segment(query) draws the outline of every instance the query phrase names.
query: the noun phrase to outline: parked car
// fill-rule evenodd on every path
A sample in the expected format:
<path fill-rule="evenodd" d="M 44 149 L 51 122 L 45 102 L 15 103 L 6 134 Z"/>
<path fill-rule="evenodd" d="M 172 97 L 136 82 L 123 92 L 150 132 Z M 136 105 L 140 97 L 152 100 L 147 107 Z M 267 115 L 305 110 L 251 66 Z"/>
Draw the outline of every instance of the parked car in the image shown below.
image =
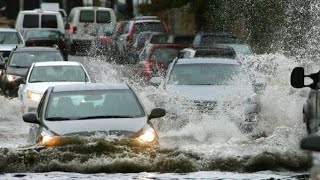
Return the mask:
<path fill-rule="evenodd" d="M 239 62 L 233 59 L 209 58 L 194 58 L 190 59 L 178 59 L 172 62 L 169 67 L 164 80 L 162 82 L 161 77 L 154 77 L 150 80 L 151 84 L 158 86 L 160 85 L 170 93 L 179 93 L 191 106 L 186 105 L 186 110 L 193 108 L 202 113 L 212 113 L 218 107 L 232 108 L 243 107 L 243 117 L 242 121 L 237 120 L 238 125 L 240 126 L 242 130 L 249 131 L 256 125 L 259 113 L 261 108 L 260 107 L 259 96 L 254 91 L 253 85 L 251 81 L 244 71 L 241 70 Z M 240 100 L 239 102 L 233 100 L 230 100 L 228 92 L 233 94 L 233 90 L 236 88 L 236 84 L 233 78 L 237 77 L 242 76 L 247 79 L 242 80 L 247 83 L 246 90 L 239 94 L 244 101 Z"/>
<path fill-rule="evenodd" d="M 65 34 L 65 25 L 63 21 L 63 19 L 60 13 L 59 12 L 51 11 L 44 11 L 40 9 L 39 10 L 35 10 L 21 11 L 19 13 L 16 21 L 15 28 L 16 29 L 22 33 L 24 30 L 32 28 L 50 28 L 55 29 L 59 31 L 63 34 Z"/>
<path fill-rule="evenodd" d="M 90 50 L 90 54 L 91 56 L 96 55 L 103 54 L 107 54 L 116 53 L 113 51 L 116 51 L 115 46 L 115 42 L 113 39 L 113 38 L 115 31 L 115 24 L 107 24 L 100 27 L 99 26 L 98 32 L 91 46 Z"/>
<path fill-rule="evenodd" d="M 68 53 L 69 51 L 67 39 L 66 39 L 64 34 L 61 34 L 61 32 L 55 29 L 45 28 L 36 28 L 32 29 L 24 30 L 23 34 L 25 41 L 26 46 L 29 47 L 39 46 L 48 47 L 52 47 L 57 46 L 60 50 L 63 55 L 65 60 L 68 60 Z"/>
<path fill-rule="evenodd" d="M 303 88 L 307 87 L 311 88 L 311 89 L 307 97 L 308 97 L 305 103 L 304 103 L 302 111 L 303 115 L 303 121 L 306 125 L 306 129 L 309 135 L 310 134 L 314 134 L 318 132 L 319 131 L 320 119 L 320 108 L 319 103 L 320 105 L 319 96 L 319 78 L 320 72 L 311 74 L 310 75 L 306 75 L 304 71 L 304 68 L 300 67 L 297 67 L 293 69 L 291 76 L 291 83 L 292 87 L 297 88 Z M 313 82 L 310 84 L 305 84 L 304 80 L 305 76 L 311 78 Z"/>
<path fill-rule="evenodd" d="M 120 83 L 111 83 L 101 84 L 90 83 L 86 84 L 81 84 L 65 85 L 49 87 L 41 99 L 36 113 L 28 113 L 23 115 L 24 122 L 35 124 L 34 126 L 31 126 L 28 137 L 28 142 L 34 144 L 47 147 L 61 145 L 61 139 L 72 136 L 87 136 L 94 135 L 98 133 L 108 135 L 128 137 L 138 141 L 139 143 L 152 145 L 158 143 L 158 136 L 150 121 L 152 119 L 161 117 L 165 115 L 165 110 L 159 108 L 153 109 L 149 115 L 131 87 L 126 84 Z"/>
<path fill-rule="evenodd" d="M 20 84 L 18 92 L 18 97 L 22 103 L 22 112 L 36 112 L 36 109 L 41 98 L 49 86 L 62 85 L 68 84 L 87 83 L 91 82 L 90 78 L 87 72 L 81 63 L 75 62 L 47 61 L 49 62 L 36 62 L 32 64 L 25 79 L 23 83 Z"/>
<path fill-rule="evenodd" d="M 0 62 L 0 67 L 3 71 L 1 78 L 1 87 L 2 93 L 8 96 L 17 96 L 19 86 L 23 81 L 27 74 L 28 69 L 34 62 L 53 61 L 65 61 L 59 49 L 46 47 L 24 47 L 20 48 L 14 49 L 11 53 L 7 62 Z"/>
<path fill-rule="evenodd" d="M 116 24 L 116 17 L 114 12 L 112 8 L 96 7 L 74 7 L 71 11 L 68 18 L 67 30 L 67 37 L 69 38 L 70 46 L 70 54 L 74 55 L 78 52 L 89 52 L 91 45 L 91 43 L 96 35 L 99 27 L 108 24 Z"/>
<path fill-rule="evenodd" d="M 168 33 L 168 29 L 166 25 L 160 20 L 153 17 L 150 19 L 149 17 L 145 18 L 141 17 L 137 17 L 125 24 L 123 28 L 124 35 L 123 33 L 117 40 L 117 45 L 119 50 L 122 51 L 126 51 L 126 50 L 131 48 L 134 42 L 133 41 L 138 34 L 142 32 L 149 31 L 155 31 L 159 32 Z"/>
<path fill-rule="evenodd" d="M 21 33 L 14 29 L 8 28 L 0 28 L 0 54 L 2 54 L 2 57 L 7 58 L 8 58 L 12 50 L 17 47 L 23 47 L 25 46 L 25 42 L 21 34 Z"/>
<path fill-rule="evenodd" d="M 229 32 L 201 32 L 197 33 L 194 39 L 193 44 L 194 47 L 201 46 L 212 46 L 218 43 L 240 43 L 240 41 L 233 33 Z"/>
<path fill-rule="evenodd" d="M 222 58 L 235 59 L 236 57 L 236 53 L 233 48 L 227 47 L 197 47 L 193 48 L 186 48 L 180 51 L 178 57 L 176 58 L 186 58 L 203 57 L 208 57 Z"/>
<path fill-rule="evenodd" d="M 163 74 L 166 70 L 168 66 L 178 55 L 181 50 L 187 47 L 187 45 L 175 44 L 148 44 L 148 45 L 144 47 L 139 56 L 139 61 L 136 65 L 137 70 L 137 74 L 144 78 L 144 80 L 148 81 L 151 77 L 163 75 Z"/>

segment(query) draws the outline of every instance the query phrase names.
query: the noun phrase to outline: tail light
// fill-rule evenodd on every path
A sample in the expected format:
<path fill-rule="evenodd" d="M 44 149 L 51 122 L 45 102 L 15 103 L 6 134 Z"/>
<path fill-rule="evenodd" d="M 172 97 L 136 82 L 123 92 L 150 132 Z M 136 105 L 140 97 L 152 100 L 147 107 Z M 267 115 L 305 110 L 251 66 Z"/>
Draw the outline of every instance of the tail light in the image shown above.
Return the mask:
<path fill-rule="evenodd" d="M 77 27 L 75 26 L 70 26 L 70 30 L 69 28 L 70 33 L 76 33 L 77 31 Z"/>
<path fill-rule="evenodd" d="M 143 72 L 146 73 L 150 73 L 151 71 L 152 62 L 150 61 L 145 61 L 144 64 L 144 68 Z"/>
<path fill-rule="evenodd" d="M 113 41 L 111 41 L 113 40 L 107 37 L 101 36 L 97 39 L 101 42 L 108 43 L 108 44 L 112 44 Z"/>

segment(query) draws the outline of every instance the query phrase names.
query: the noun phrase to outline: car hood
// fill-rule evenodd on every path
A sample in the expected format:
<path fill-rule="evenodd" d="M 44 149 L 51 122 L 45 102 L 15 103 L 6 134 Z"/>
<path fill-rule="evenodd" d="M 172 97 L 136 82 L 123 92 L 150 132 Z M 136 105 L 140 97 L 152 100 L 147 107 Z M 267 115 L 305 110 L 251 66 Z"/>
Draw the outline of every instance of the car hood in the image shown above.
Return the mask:
<path fill-rule="evenodd" d="M 180 94 L 182 97 L 187 99 L 188 100 L 212 101 L 220 101 L 224 100 L 231 95 L 229 94 L 236 91 L 234 90 L 238 89 L 237 86 L 227 85 L 167 85 L 166 89 L 171 92 Z M 251 88 L 247 88 L 247 89 L 245 93 L 248 97 L 255 93 L 254 92 Z"/>
<path fill-rule="evenodd" d="M 36 83 L 28 83 L 27 87 L 26 89 L 30 90 L 36 93 L 42 94 L 46 91 L 48 87 L 52 86 L 61 85 L 76 84 L 85 83 L 83 82 L 40 82 Z"/>
<path fill-rule="evenodd" d="M 48 130 L 58 135 L 74 135 L 93 134 L 96 132 L 102 132 L 110 134 L 113 132 L 125 132 L 128 134 L 132 135 L 140 130 L 147 125 L 147 117 L 140 118 L 119 118 L 101 119 L 79 120 L 52 121 L 45 121 L 44 123 L 48 128 Z M 121 133 L 124 134 L 126 133 Z"/>
<path fill-rule="evenodd" d="M 6 70 L 6 74 L 17 75 L 23 77 L 25 77 L 29 68 L 29 67 L 24 68 L 20 68 L 12 67 L 8 66 Z"/>

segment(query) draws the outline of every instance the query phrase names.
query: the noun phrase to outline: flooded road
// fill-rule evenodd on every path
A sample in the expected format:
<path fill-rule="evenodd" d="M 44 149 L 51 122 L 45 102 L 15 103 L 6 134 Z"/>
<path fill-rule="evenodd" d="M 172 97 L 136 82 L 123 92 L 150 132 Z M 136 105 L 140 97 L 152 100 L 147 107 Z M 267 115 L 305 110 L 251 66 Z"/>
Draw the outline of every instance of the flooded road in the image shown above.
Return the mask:
<path fill-rule="evenodd" d="M 166 118 L 153 122 L 158 129 L 160 140 L 160 148 L 143 147 L 128 140 L 120 140 L 115 142 L 107 136 L 96 136 L 88 138 L 74 138 L 66 142 L 67 146 L 46 149 L 41 151 L 31 150 L 20 151 L 18 147 L 26 145 L 26 136 L 28 132 L 29 125 L 23 122 L 19 108 L 20 102 L 16 99 L 8 99 L 0 96 L 1 113 L 0 124 L 0 175 L 0 179 L 22 178 L 27 179 L 66 179 L 70 178 L 95 179 L 117 178 L 132 179 L 163 179 L 176 178 L 249 179 L 290 178 L 304 177 L 311 164 L 310 155 L 299 149 L 299 142 L 306 134 L 301 111 L 305 98 L 300 95 L 300 91 L 292 89 L 288 83 L 291 67 L 297 65 L 283 55 L 276 54 L 274 55 L 263 55 L 241 58 L 244 63 L 249 62 L 255 59 L 260 66 L 270 66 L 270 63 L 264 63 L 271 60 L 276 62 L 277 68 L 271 73 L 264 73 L 253 64 L 250 73 L 255 76 L 263 76 L 268 79 L 268 85 L 265 92 L 261 97 L 262 107 L 262 117 L 256 129 L 250 133 L 242 133 L 232 120 L 223 113 L 211 114 L 203 114 L 196 111 L 185 112 L 175 95 L 170 94 L 160 88 L 144 85 L 136 78 L 130 67 L 122 65 L 115 65 L 100 58 L 78 57 L 70 57 L 69 61 L 78 61 L 84 64 L 92 78 L 96 82 L 126 82 L 139 92 L 139 95 L 148 110 L 160 105 L 169 111 L 173 111 L 180 116 L 174 119 Z M 239 86 L 238 92 L 246 88 Z M 231 115 L 239 112 L 230 110 Z M 121 173 L 119 174 L 99 174 L 101 173 Z M 88 175 L 77 174 L 82 172 Z M 51 173 L 46 172 L 58 171 Z"/>

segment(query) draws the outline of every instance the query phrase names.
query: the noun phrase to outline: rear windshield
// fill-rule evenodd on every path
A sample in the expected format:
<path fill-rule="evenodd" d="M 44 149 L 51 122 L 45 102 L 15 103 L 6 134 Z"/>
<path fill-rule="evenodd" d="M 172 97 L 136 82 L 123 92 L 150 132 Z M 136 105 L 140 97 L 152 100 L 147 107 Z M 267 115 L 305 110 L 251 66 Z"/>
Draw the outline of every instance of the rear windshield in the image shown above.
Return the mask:
<path fill-rule="evenodd" d="M 97 11 L 97 20 L 96 18 L 97 23 L 110 23 L 111 21 L 111 17 L 109 11 Z"/>
<path fill-rule="evenodd" d="M 237 38 L 225 36 L 203 36 L 201 41 L 200 45 L 206 46 L 207 45 L 212 45 L 216 43 L 237 43 L 240 41 Z"/>
<path fill-rule="evenodd" d="M 57 28 L 58 24 L 57 26 L 57 16 L 55 15 L 42 15 L 41 22 L 41 27 L 44 28 Z"/>
<path fill-rule="evenodd" d="M 194 36 L 180 36 L 180 37 L 178 36 L 174 38 L 174 42 L 171 43 L 180 44 L 192 44 L 194 39 Z"/>
<path fill-rule="evenodd" d="M 148 31 L 163 32 L 166 32 L 166 30 L 164 26 L 161 22 L 145 22 L 141 23 L 136 23 L 135 25 L 135 29 L 134 33 L 136 34 L 140 34 L 138 33 Z"/>
<path fill-rule="evenodd" d="M 0 32 L 0 44 L 21 44 L 22 42 L 17 32 Z"/>
<path fill-rule="evenodd" d="M 81 10 L 80 15 L 80 17 L 79 21 L 85 23 L 93 23 L 94 21 L 94 11 L 92 10 Z"/>
<path fill-rule="evenodd" d="M 165 61 L 169 62 L 173 61 L 174 58 L 178 56 L 178 54 L 181 49 L 182 48 L 177 49 L 179 48 L 158 48 L 156 49 L 155 49 L 152 56 L 152 60 L 155 61 Z"/>
<path fill-rule="evenodd" d="M 25 28 L 38 28 L 39 26 L 39 15 L 24 15 L 23 26 Z"/>
<path fill-rule="evenodd" d="M 63 58 L 60 52 L 48 51 L 50 52 L 44 51 L 37 51 L 39 52 L 33 51 L 30 51 L 26 52 L 17 52 L 13 53 L 9 61 L 10 61 L 9 64 L 10 67 L 18 67 L 27 68 L 31 66 L 33 62 L 38 62 L 57 61 L 63 61 Z"/>
<path fill-rule="evenodd" d="M 229 49 L 223 50 L 225 49 L 218 50 L 220 49 L 215 50 L 214 49 L 210 50 L 197 50 L 195 54 L 195 57 L 210 57 L 223 58 L 227 58 L 234 59 L 236 56 L 235 52 L 232 50 L 227 50 Z"/>

